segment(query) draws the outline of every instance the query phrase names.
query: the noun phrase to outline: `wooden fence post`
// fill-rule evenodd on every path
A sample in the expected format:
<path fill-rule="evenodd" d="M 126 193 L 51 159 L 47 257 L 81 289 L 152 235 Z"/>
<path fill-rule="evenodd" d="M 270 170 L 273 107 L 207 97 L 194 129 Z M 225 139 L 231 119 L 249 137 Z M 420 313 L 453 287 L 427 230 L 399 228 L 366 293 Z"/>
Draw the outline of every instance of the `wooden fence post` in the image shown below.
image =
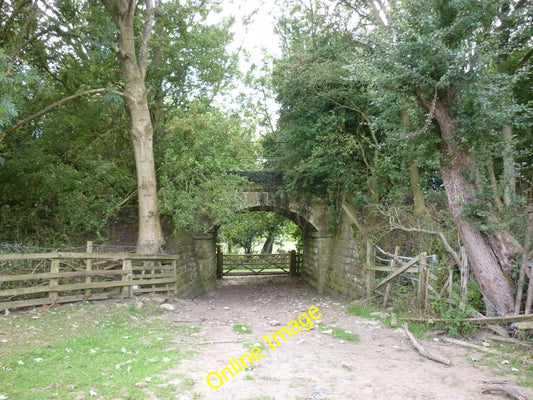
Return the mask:
<path fill-rule="evenodd" d="M 86 252 L 88 253 L 92 253 L 93 251 L 93 244 L 92 240 L 87 242 Z M 92 259 L 86 259 L 86 270 L 87 272 L 92 271 Z M 87 276 L 85 279 L 85 283 L 90 283 L 93 281 L 92 280 L 91 276 Z M 90 297 L 91 293 L 91 289 L 86 289 L 85 291 L 85 295 Z"/>
<path fill-rule="evenodd" d="M 296 252 L 295 250 L 291 250 L 289 253 L 289 259 L 290 273 L 292 276 L 296 276 L 297 275 L 296 266 Z"/>
<path fill-rule="evenodd" d="M 420 265 L 419 270 L 418 299 L 420 309 L 427 309 L 428 303 L 428 275 L 429 275 L 427 267 L 427 253 L 424 252 L 419 254 L 419 261 Z"/>
<path fill-rule="evenodd" d="M 178 292 L 177 272 L 177 261 L 174 259 L 172 262 L 172 277 L 176 279 L 176 281 L 174 285 L 173 293 L 177 296 Z"/>
<path fill-rule="evenodd" d="M 388 282 L 386 286 L 384 299 L 383 302 L 383 307 L 386 307 L 388 300 L 392 283 Z M 398 264 L 399 246 L 397 246 L 396 245 L 393 259 L 391 263 L 391 267 L 393 267 L 397 265 Z"/>
<path fill-rule="evenodd" d="M 59 273 L 60 265 L 60 260 L 56 258 L 55 258 L 51 260 L 51 265 L 50 272 L 53 273 Z M 53 303 L 57 300 L 58 294 L 57 288 L 56 290 L 51 290 L 49 293 L 49 298 L 53 299 L 52 303 Z M 59 282 L 58 278 L 51 278 L 49 282 L 49 286 L 51 287 L 58 286 Z"/>
<path fill-rule="evenodd" d="M 373 269 L 375 266 L 375 254 L 374 247 L 373 243 L 369 240 L 367 240 L 367 246 L 366 269 L 366 294 L 367 298 L 371 297 L 373 290 L 373 285 L 375 277 L 375 270 Z"/>
<path fill-rule="evenodd" d="M 461 276 L 460 283 L 460 308 L 463 309 L 467 302 L 467 297 L 468 287 L 467 287 L 469 280 L 469 269 L 467 253 L 465 248 L 461 246 L 460 251 L 460 278 Z M 450 300 L 454 300 L 451 297 Z"/>
<path fill-rule="evenodd" d="M 123 286 L 122 291 L 122 297 L 125 298 L 131 298 L 133 295 L 133 290 L 132 286 L 133 282 L 132 273 L 132 260 L 130 259 L 123 259 L 123 270 L 125 273 L 122 277 L 122 281 L 125 282 L 129 281 L 130 283 L 129 285 Z"/>

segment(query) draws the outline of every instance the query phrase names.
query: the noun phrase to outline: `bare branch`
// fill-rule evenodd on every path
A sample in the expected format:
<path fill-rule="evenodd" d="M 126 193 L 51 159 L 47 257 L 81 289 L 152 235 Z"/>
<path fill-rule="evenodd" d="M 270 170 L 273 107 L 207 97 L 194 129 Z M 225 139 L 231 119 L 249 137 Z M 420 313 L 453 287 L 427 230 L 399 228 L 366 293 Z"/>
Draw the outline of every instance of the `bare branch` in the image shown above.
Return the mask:
<path fill-rule="evenodd" d="M 55 108 L 60 106 L 66 102 L 86 95 L 100 93 L 109 91 L 123 96 L 123 93 L 107 89 L 108 88 L 101 88 L 89 90 L 69 96 L 68 96 L 57 101 L 44 108 L 36 113 L 33 114 L 21 121 L 15 124 L 10 128 L 16 129 L 43 115 Z"/>
<path fill-rule="evenodd" d="M 447 358 L 430 352 L 425 349 L 414 337 L 408 328 L 408 324 L 404 323 L 402 327 L 412 344 L 414 348 L 418 351 L 419 354 L 429 359 L 443 364 L 449 366 L 451 365 L 451 360 Z"/>
<path fill-rule="evenodd" d="M 442 242 L 445 248 L 448 253 L 453 259 L 457 264 L 460 264 L 460 258 L 456 251 L 450 246 L 446 238 L 443 233 L 439 231 L 435 231 L 419 228 L 408 228 L 395 223 L 391 222 L 391 228 L 401 230 L 407 232 L 414 232 L 421 233 L 438 236 Z"/>

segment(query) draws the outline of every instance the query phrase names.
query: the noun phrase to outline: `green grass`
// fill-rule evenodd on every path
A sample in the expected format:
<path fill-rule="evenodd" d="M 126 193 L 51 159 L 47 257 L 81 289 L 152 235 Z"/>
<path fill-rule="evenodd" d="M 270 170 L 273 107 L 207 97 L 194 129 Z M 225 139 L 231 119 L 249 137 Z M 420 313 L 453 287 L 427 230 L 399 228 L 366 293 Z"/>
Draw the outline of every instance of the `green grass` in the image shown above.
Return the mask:
<path fill-rule="evenodd" d="M 250 350 L 254 347 L 257 347 L 261 349 L 262 351 L 266 349 L 266 347 L 264 343 L 262 341 L 258 340 L 259 341 L 251 342 L 247 342 L 243 344 L 246 349 Z"/>
<path fill-rule="evenodd" d="M 116 398 L 141 399 L 147 396 L 142 387 L 135 386 L 140 382 L 161 398 L 173 398 L 169 393 L 177 389 L 166 385 L 158 375 L 174 366 L 182 359 L 192 353 L 182 349 L 177 342 L 176 333 L 186 332 L 191 327 L 169 327 L 166 322 L 157 318 L 160 312 L 156 307 L 146 307 L 140 310 L 119 304 L 109 303 L 105 305 L 83 305 L 61 307 L 40 315 L 16 314 L 0 319 L 1 338 L 8 341 L 0 344 L 0 393 L 11 399 L 73 399 L 79 397 L 110 399 Z"/>
<path fill-rule="evenodd" d="M 252 332 L 252 331 L 251 327 L 245 324 L 237 324 L 233 325 L 233 331 L 234 331 L 241 334 L 251 334 Z"/>
<path fill-rule="evenodd" d="M 386 327 L 397 329 L 402 326 L 402 317 L 398 315 L 398 326 L 392 327 L 392 317 L 383 318 L 378 316 L 373 316 L 372 313 L 382 311 L 378 307 L 371 305 L 356 303 L 348 307 L 348 312 L 353 315 L 368 319 L 372 319 L 382 321 Z M 421 338 L 428 332 L 439 328 L 439 325 L 434 323 L 414 322 L 408 322 L 408 328 L 415 338 Z"/>
<path fill-rule="evenodd" d="M 321 324 L 319 324 L 319 328 L 322 332 L 326 331 L 331 330 L 331 336 L 338 339 L 358 343 L 360 342 L 360 338 L 357 334 L 350 332 L 338 327 L 329 326 Z"/>
<path fill-rule="evenodd" d="M 371 315 L 372 313 L 380 311 L 379 309 L 371 305 L 357 303 L 348 307 L 348 312 L 353 315 L 368 319 L 380 319 Z"/>
<path fill-rule="evenodd" d="M 533 354 L 533 350 L 514 344 L 501 344 L 494 347 L 502 354 L 493 354 L 487 353 L 479 354 L 474 364 L 487 365 L 495 375 L 504 376 L 513 375 L 517 377 L 516 383 L 520 386 L 525 387 L 533 387 L 533 365 L 531 362 Z"/>

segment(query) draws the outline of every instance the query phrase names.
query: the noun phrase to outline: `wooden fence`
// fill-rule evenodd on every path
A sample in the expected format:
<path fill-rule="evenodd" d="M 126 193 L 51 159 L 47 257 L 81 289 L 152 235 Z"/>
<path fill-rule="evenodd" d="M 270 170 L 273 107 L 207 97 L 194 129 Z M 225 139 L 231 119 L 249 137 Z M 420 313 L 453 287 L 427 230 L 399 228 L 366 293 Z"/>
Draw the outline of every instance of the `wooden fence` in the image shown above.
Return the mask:
<path fill-rule="evenodd" d="M 0 310 L 24 307 L 46 305 L 87 300 L 96 300 L 117 297 L 128 298 L 138 293 L 166 291 L 174 293 L 176 286 L 176 257 L 167 255 L 143 255 L 128 253 L 70 253 L 56 252 L 54 253 L 22 254 L 0 254 Z"/>
<path fill-rule="evenodd" d="M 429 310 L 430 300 L 437 298 L 450 303 L 454 303 L 453 292 L 453 268 L 446 267 L 447 278 L 440 288 L 435 286 L 438 279 L 434 260 L 428 263 L 428 260 L 432 260 L 434 256 L 430 257 L 424 252 L 414 257 L 403 257 L 399 255 L 399 250 L 397 246 L 394 253 L 388 253 L 369 241 L 367 241 L 367 256 L 365 268 L 366 272 L 366 289 L 369 296 L 381 287 L 386 286 L 383 295 L 383 305 L 386 306 L 389 299 L 392 281 L 402 275 L 415 282 L 417 302 L 421 310 Z M 466 255 L 462 250 L 461 280 L 461 288 L 460 299 L 466 299 L 466 288 L 469 277 Z M 377 277 L 376 272 L 381 273 L 381 277 Z M 380 257 L 376 253 L 376 249 L 380 253 Z"/>
<path fill-rule="evenodd" d="M 217 275 L 220 279 L 224 275 L 265 275 L 284 274 L 299 275 L 300 271 L 301 257 L 294 251 L 287 253 L 265 254 L 223 254 L 219 248 L 217 271 Z"/>

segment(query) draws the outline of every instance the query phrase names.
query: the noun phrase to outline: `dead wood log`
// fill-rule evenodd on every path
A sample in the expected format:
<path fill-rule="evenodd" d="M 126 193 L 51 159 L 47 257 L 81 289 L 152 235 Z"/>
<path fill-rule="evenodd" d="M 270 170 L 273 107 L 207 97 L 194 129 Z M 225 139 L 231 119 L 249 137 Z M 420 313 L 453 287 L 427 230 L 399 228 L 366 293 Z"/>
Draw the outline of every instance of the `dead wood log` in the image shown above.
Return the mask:
<path fill-rule="evenodd" d="M 421 345 L 417 341 L 409 330 L 407 323 L 404 323 L 402 327 L 408 337 L 413 345 L 413 347 L 417 350 L 419 354 L 431 360 L 450 366 L 451 364 L 451 360 L 445 357 L 431 353 L 428 351 Z"/>
<path fill-rule="evenodd" d="M 506 394 L 512 398 L 518 400 L 527 400 L 527 397 L 515 388 L 506 384 L 492 384 L 483 389 L 482 392 L 484 394 L 489 394 L 495 392 L 502 392 Z"/>
<path fill-rule="evenodd" d="M 444 337 L 442 340 L 448 343 L 454 344 L 462 347 L 474 349 L 483 352 L 493 354 L 502 354 L 496 350 L 488 348 L 471 343 L 456 339 Z"/>

